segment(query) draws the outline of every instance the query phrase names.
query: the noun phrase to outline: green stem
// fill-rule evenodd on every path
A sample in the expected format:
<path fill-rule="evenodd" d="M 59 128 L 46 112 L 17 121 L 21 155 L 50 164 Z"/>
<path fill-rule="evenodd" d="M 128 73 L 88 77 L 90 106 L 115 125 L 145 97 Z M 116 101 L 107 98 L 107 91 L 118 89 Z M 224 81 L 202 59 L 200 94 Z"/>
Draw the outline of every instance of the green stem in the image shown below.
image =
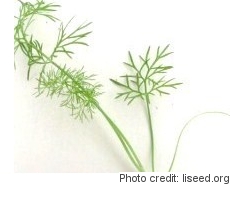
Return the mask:
<path fill-rule="evenodd" d="M 98 104 L 96 106 L 101 113 L 105 118 L 113 129 L 122 145 L 129 158 L 132 162 L 138 171 L 143 172 L 145 171 L 144 168 L 139 159 L 133 148 L 127 139 L 121 131 L 108 115 L 105 112 Z"/>
<path fill-rule="evenodd" d="M 206 114 L 220 114 L 230 117 L 230 114 L 223 112 L 218 112 L 212 111 L 214 112 L 207 112 L 201 113 L 197 115 L 196 115 L 189 120 L 184 126 L 181 131 L 178 138 L 175 150 L 171 164 L 169 169 L 168 172 L 171 172 L 172 168 L 174 164 L 178 149 L 179 144 L 183 133 L 186 127 L 195 119 L 197 119 L 197 118 Z"/>
<path fill-rule="evenodd" d="M 151 153 L 151 169 L 153 173 L 155 171 L 154 160 L 155 155 L 154 154 L 154 135 L 153 131 L 152 120 L 150 108 L 149 103 L 149 98 L 147 94 L 146 97 L 146 103 L 147 111 L 148 121 L 149 127 L 150 137 Z"/>

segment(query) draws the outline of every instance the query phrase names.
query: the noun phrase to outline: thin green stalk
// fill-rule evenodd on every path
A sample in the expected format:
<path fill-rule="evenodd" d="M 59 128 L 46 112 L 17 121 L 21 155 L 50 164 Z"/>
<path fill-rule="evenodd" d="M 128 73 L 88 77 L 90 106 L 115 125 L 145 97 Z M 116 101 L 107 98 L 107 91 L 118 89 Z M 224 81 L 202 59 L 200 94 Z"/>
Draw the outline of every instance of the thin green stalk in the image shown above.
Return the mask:
<path fill-rule="evenodd" d="M 152 123 L 151 110 L 150 112 L 149 99 L 147 94 L 146 97 L 146 104 L 147 110 L 148 122 L 149 128 L 150 138 L 151 154 L 150 152 L 151 156 L 151 169 L 153 173 L 155 171 L 154 158 L 155 156 L 154 151 L 155 153 L 154 146 L 154 136 Z"/>
<path fill-rule="evenodd" d="M 179 145 L 182 135 L 186 127 L 195 119 L 196 119 L 201 116 L 208 114 L 220 114 L 230 117 L 230 114 L 223 112 L 213 111 L 211 112 L 207 112 L 201 113 L 197 115 L 196 115 L 189 120 L 184 126 L 181 131 L 179 135 L 175 149 L 175 150 L 171 164 L 169 169 L 168 172 L 171 172 L 172 168 L 174 164 L 175 160 Z"/>
<path fill-rule="evenodd" d="M 143 172 L 145 171 L 143 166 L 140 161 L 138 157 L 130 143 L 129 143 L 127 139 L 121 131 L 108 115 L 105 112 L 99 105 L 98 103 L 97 106 L 98 109 L 102 114 L 108 122 L 113 129 L 122 145 L 129 158 L 132 162 L 138 171 Z"/>

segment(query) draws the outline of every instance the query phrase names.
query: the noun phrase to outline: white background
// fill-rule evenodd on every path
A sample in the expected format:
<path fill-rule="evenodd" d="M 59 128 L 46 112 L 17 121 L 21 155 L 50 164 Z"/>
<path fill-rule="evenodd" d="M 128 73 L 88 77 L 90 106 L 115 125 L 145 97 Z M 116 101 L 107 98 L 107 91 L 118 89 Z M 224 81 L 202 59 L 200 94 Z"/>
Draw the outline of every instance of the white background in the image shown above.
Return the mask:
<path fill-rule="evenodd" d="M 57 13 L 58 17 L 66 23 L 72 16 L 76 16 L 72 27 L 86 21 L 92 21 L 93 23 L 90 28 L 93 32 L 87 39 L 88 47 L 76 47 L 76 55 L 72 62 L 67 61 L 72 67 L 79 68 L 83 65 L 88 74 L 97 74 L 97 79 L 103 86 L 102 90 L 104 94 L 98 99 L 101 105 L 123 131 L 134 147 L 148 170 L 150 161 L 149 138 L 144 107 L 139 100 L 128 106 L 121 100 L 113 100 L 120 90 L 110 82 L 109 78 L 117 78 L 127 72 L 122 62 L 127 61 L 129 49 L 136 56 L 143 54 L 150 45 L 153 53 L 157 46 L 165 46 L 170 43 L 170 49 L 175 53 L 166 61 L 175 67 L 170 75 L 184 84 L 176 90 L 172 90 L 171 96 L 157 97 L 152 100 L 152 108 L 153 120 L 156 143 L 156 171 L 167 171 L 170 164 L 178 135 L 184 124 L 194 115 L 207 111 L 221 111 L 230 113 L 230 95 L 229 90 L 230 80 L 229 76 L 230 72 L 229 50 L 230 42 L 229 20 L 230 16 L 228 1 L 185 1 L 173 0 L 150 1 L 146 0 L 138 1 L 123 1 L 87 0 L 81 1 L 61 0 L 56 2 L 62 6 Z M 44 96 L 35 99 L 33 95 L 37 83 L 35 79 L 39 69 L 33 70 L 30 82 L 26 80 L 26 58 L 18 54 L 16 58 L 17 68 L 14 72 L 14 103 L 15 109 L 14 142 L 14 168 L 15 172 L 55 172 L 108 172 L 135 171 L 112 130 L 98 111 L 92 121 L 82 123 L 69 116 L 69 110 L 59 107 L 60 101 L 55 98 L 51 99 Z M 230 164 L 229 155 L 230 147 L 229 143 L 230 135 L 230 118 L 217 114 L 203 116 L 193 122 L 186 130 L 181 143 L 173 171 L 190 172 L 229 172 Z M 58 25 L 54 25 L 50 22 L 41 21 L 34 34 L 43 40 L 50 42 L 54 41 Z M 17 15 L 18 3 L 15 3 L 15 15 Z"/>

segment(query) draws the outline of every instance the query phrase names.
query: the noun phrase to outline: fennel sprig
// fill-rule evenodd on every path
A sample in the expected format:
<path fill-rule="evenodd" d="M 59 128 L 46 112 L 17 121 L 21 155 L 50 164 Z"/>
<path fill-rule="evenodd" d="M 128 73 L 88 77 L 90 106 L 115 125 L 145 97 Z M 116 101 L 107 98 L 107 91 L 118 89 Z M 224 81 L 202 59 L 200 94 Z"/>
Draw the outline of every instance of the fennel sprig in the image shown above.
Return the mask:
<path fill-rule="evenodd" d="M 163 64 L 162 59 L 172 54 L 172 52 L 168 52 L 169 45 L 168 45 L 162 49 L 158 46 L 155 56 L 150 56 L 150 46 L 147 50 L 144 56 L 139 56 L 140 62 L 139 64 L 136 63 L 130 51 L 128 54 L 129 61 L 123 63 L 131 69 L 131 74 L 127 74 L 122 76 L 121 77 L 123 81 L 119 81 L 111 79 L 112 82 L 123 89 L 124 91 L 118 93 L 116 98 L 124 98 L 124 101 L 128 101 L 128 105 L 132 103 L 135 99 L 140 98 L 144 101 L 146 106 L 147 112 L 147 116 L 149 127 L 150 136 L 151 156 L 151 170 L 155 172 L 155 168 L 154 153 L 155 152 L 154 145 L 154 135 L 153 130 L 152 117 L 150 109 L 150 102 L 151 102 L 150 98 L 158 94 L 161 95 L 169 95 L 169 89 L 175 89 L 183 83 L 178 83 L 174 81 L 174 78 L 170 79 L 166 79 L 166 74 L 169 70 L 173 68 L 172 66 Z"/>
<path fill-rule="evenodd" d="M 37 96 L 44 95 L 51 97 L 57 97 L 61 98 L 61 106 L 70 109 L 71 115 L 82 121 L 92 118 L 95 111 L 99 111 L 111 127 L 116 135 L 129 159 L 137 171 L 145 171 L 144 167 L 137 154 L 134 148 L 124 134 L 102 107 L 98 100 L 98 96 L 102 94 L 101 89 L 102 85 L 95 81 L 95 75 L 90 75 L 85 72 L 85 68 L 81 67 L 71 67 L 58 63 L 56 58 L 60 55 L 65 55 L 67 59 L 72 59 L 74 52 L 73 47 L 80 45 L 89 46 L 85 40 L 91 33 L 89 30 L 91 23 L 83 23 L 70 32 L 69 27 L 73 22 L 73 18 L 66 24 L 60 21 L 54 14 L 57 9 L 61 6 L 53 3 L 46 3 L 42 0 L 38 0 L 33 3 L 17 0 L 20 3 L 19 16 L 15 17 L 16 23 L 14 30 L 14 51 L 15 55 L 20 51 L 24 54 L 28 61 L 27 80 L 30 80 L 30 73 L 33 68 L 39 68 L 39 73 L 37 79 L 37 88 L 36 92 Z M 121 76 L 121 81 L 111 79 L 112 82 L 124 90 L 118 93 L 116 98 L 123 98 L 129 105 L 136 99 L 142 99 L 146 107 L 146 111 L 149 128 L 150 137 L 151 165 L 151 171 L 156 171 L 155 166 L 155 143 L 151 110 L 151 98 L 157 95 L 170 95 L 170 89 L 176 89 L 181 83 L 176 82 L 174 78 L 170 79 L 166 78 L 167 73 L 173 68 L 171 65 L 164 65 L 163 60 L 173 53 L 169 49 L 169 44 L 163 48 L 158 47 L 155 54 L 151 54 L 150 46 L 144 55 L 139 57 L 139 63 L 129 51 L 128 53 L 129 61 L 123 63 L 130 69 L 132 73 Z M 47 46 L 34 37 L 30 29 L 31 25 L 36 22 L 37 17 L 44 17 L 55 23 L 59 23 L 58 36 L 50 54 L 43 49 Z M 218 111 L 200 113 L 195 116 L 186 123 L 180 132 L 169 168 L 168 172 L 172 171 L 181 138 L 185 130 L 192 121 L 206 114 L 219 114 L 230 117 L 230 114 Z"/>
<path fill-rule="evenodd" d="M 56 58 L 58 53 L 66 54 L 68 56 L 73 52 L 68 49 L 71 45 L 80 44 L 87 45 L 81 40 L 86 37 L 90 32 L 82 32 L 82 27 L 86 28 L 90 23 L 83 26 L 79 26 L 75 31 L 69 34 L 66 31 L 68 24 L 62 29 L 60 29 L 58 39 L 57 37 L 57 42 L 51 55 L 46 54 L 43 49 L 43 44 L 41 43 L 28 33 L 28 29 L 35 20 L 37 15 L 45 17 L 55 22 L 58 19 L 51 14 L 55 11 L 58 5 L 51 4 L 47 4 L 42 1 L 38 1 L 34 4 L 28 3 L 29 2 L 24 3 L 20 0 L 21 7 L 18 19 L 18 23 L 15 27 L 15 32 L 14 36 L 15 44 L 15 52 L 16 54 L 19 47 L 28 59 L 28 66 L 27 79 L 29 80 L 31 68 L 36 66 L 41 68 L 38 80 L 38 86 L 37 90 L 38 96 L 45 92 L 51 97 L 55 94 L 58 96 L 62 95 L 64 98 L 60 106 L 65 106 L 71 109 L 72 115 L 83 120 L 88 115 L 92 116 L 96 103 L 96 97 L 100 94 L 99 89 L 101 84 L 93 83 L 93 75 L 87 76 L 82 69 L 76 70 L 68 68 L 60 65 L 55 62 L 54 58 Z M 62 22 L 60 27 L 63 27 Z M 67 41 L 67 43 L 63 42 Z"/>
<path fill-rule="evenodd" d="M 32 33 L 29 33 L 28 29 L 35 20 L 37 16 L 42 16 L 56 23 L 58 20 L 53 14 L 56 10 L 56 8 L 61 6 L 52 3 L 48 4 L 41 0 L 37 0 L 34 4 L 26 2 L 19 1 L 21 5 L 19 12 L 19 16 L 14 18 L 18 19 L 16 25 L 14 28 L 14 51 L 15 55 L 20 49 L 28 60 L 28 65 L 27 80 L 29 80 L 32 67 L 40 67 L 40 73 L 37 79 L 38 83 L 37 92 L 38 96 L 45 93 L 46 95 L 51 97 L 55 96 L 63 98 L 61 105 L 71 109 L 72 116 L 73 115 L 81 120 L 91 117 L 96 109 L 102 114 L 117 136 L 126 153 L 133 164 L 138 171 L 145 171 L 143 166 L 131 144 L 130 143 L 123 133 L 114 122 L 102 108 L 96 98 L 102 93 L 100 91 L 101 85 L 94 81 L 94 75 L 87 75 L 83 68 L 75 69 L 70 68 L 65 65 L 63 66 L 54 59 L 60 54 L 66 54 L 70 59 L 73 52 L 70 48 L 71 46 L 80 45 L 88 45 L 84 40 L 92 31 L 85 31 L 91 23 L 85 23 L 80 25 L 72 32 L 68 33 L 68 27 L 72 19 L 64 26 L 62 22 L 60 25 L 57 41 L 51 54 L 48 54 L 44 52 L 43 44 L 34 37 Z"/>

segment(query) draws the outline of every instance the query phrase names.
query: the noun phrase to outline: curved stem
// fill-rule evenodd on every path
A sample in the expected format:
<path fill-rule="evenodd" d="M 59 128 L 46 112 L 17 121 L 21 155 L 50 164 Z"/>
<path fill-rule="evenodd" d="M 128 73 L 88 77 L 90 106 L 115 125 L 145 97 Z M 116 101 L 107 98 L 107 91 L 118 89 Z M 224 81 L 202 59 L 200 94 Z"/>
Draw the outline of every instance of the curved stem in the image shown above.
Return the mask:
<path fill-rule="evenodd" d="M 139 159 L 133 148 L 127 139 L 121 131 L 117 126 L 112 120 L 104 111 L 99 105 L 98 103 L 96 106 L 98 109 L 102 114 L 108 122 L 113 129 L 122 145 L 129 158 L 132 162 L 138 171 L 143 172 L 145 171 L 144 168 Z"/>
<path fill-rule="evenodd" d="M 203 115 L 208 114 L 220 114 L 230 117 L 230 114 L 223 112 L 218 112 L 212 111 L 214 112 L 207 112 L 201 113 L 197 115 L 196 115 L 189 120 L 184 126 L 181 131 L 178 138 L 175 150 L 171 164 L 169 169 L 168 172 L 171 172 L 173 166 L 175 161 L 176 156 L 178 149 L 179 144 L 183 133 L 186 127 L 195 119 Z"/>

